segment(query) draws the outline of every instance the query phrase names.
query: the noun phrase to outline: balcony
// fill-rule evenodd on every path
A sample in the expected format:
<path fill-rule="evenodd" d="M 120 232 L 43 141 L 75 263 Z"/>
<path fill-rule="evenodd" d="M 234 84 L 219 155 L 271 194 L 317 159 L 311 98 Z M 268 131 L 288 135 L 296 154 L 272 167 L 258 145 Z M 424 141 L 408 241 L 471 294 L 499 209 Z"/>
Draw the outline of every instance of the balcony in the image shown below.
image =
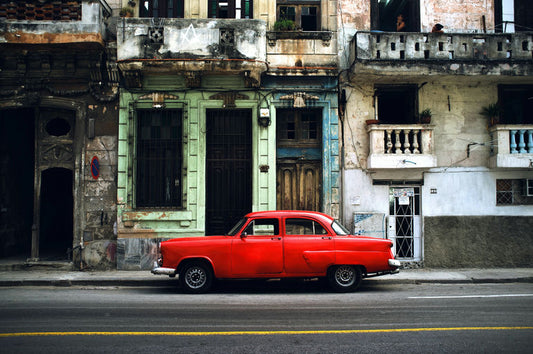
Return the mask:
<path fill-rule="evenodd" d="M 449 75 L 524 76 L 533 75 L 533 32 L 496 34 L 462 33 L 408 33 L 386 32 L 357 32 L 350 44 L 350 63 L 353 63 L 353 74 L 375 74 L 386 75 L 403 73 L 415 76 L 438 75 Z"/>
<path fill-rule="evenodd" d="M 200 87 L 203 74 L 243 75 L 248 87 L 259 87 L 262 73 L 267 70 L 265 49 L 266 45 L 266 24 L 263 20 L 217 19 L 183 19 L 165 18 L 161 19 L 145 18 L 121 18 L 117 25 L 117 56 L 119 68 L 123 71 L 128 87 L 141 87 L 142 83 L 141 76 L 146 73 L 184 75 L 187 87 Z"/>
<path fill-rule="evenodd" d="M 337 43 L 331 31 L 284 31 L 282 32 L 272 31 L 267 33 L 267 59 L 269 63 L 269 69 L 268 74 L 274 76 L 336 76 L 338 71 L 337 64 L 337 58 L 338 54 Z"/>
<path fill-rule="evenodd" d="M 112 10 L 105 1 L 81 0 L 66 0 L 50 1 L 30 0 L 28 1 L 8 1 L 0 3 L 0 45 L 5 46 L 6 44 L 22 46 L 31 45 L 69 45 L 69 49 L 73 45 L 84 48 L 103 48 L 106 37 L 106 30 L 104 24 L 104 18 L 111 16 Z"/>
<path fill-rule="evenodd" d="M 489 161 L 490 168 L 529 168 L 533 167 L 533 125 L 494 125 L 489 131 L 493 144 L 491 147 L 491 155 Z"/>
<path fill-rule="evenodd" d="M 433 126 L 424 124 L 400 125 L 379 124 L 367 125 L 367 130 L 369 134 L 369 153 L 367 164 L 367 169 L 412 169 L 431 168 L 437 166 L 437 160 L 434 154 Z"/>

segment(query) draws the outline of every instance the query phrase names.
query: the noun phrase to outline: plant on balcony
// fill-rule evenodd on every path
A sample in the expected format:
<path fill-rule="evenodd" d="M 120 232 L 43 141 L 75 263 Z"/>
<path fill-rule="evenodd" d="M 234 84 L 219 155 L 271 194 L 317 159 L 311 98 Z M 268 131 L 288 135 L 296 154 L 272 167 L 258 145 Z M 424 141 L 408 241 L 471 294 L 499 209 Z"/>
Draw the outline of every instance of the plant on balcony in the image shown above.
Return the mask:
<path fill-rule="evenodd" d="M 499 104 L 495 103 L 491 104 L 488 104 L 490 105 L 483 107 L 480 113 L 482 115 L 488 118 L 489 118 L 491 126 L 499 123 L 501 111 Z"/>
<path fill-rule="evenodd" d="M 282 20 L 277 20 L 274 24 L 274 30 L 277 31 L 294 31 L 296 27 L 294 21 L 286 19 L 280 19 Z"/>
<path fill-rule="evenodd" d="M 432 122 L 431 121 L 432 113 L 430 109 L 426 109 L 419 113 L 419 119 L 420 123 L 424 124 L 428 124 Z"/>
<path fill-rule="evenodd" d="M 134 13 L 134 12 L 133 8 L 126 6 L 120 10 L 119 15 L 122 17 L 133 17 Z"/>

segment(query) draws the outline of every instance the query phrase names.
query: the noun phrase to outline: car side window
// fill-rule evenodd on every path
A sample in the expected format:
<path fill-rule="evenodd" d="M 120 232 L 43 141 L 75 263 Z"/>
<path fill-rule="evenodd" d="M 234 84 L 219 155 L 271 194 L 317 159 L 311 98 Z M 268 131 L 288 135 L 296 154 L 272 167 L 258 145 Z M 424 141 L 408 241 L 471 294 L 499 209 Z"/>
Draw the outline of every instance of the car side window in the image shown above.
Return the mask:
<path fill-rule="evenodd" d="M 324 235 L 328 232 L 317 222 L 313 220 L 300 218 L 291 218 L 285 220 L 285 230 L 287 235 Z"/>
<path fill-rule="evenodd" d="M 255 235 L 261 236 L 262 235 L 279 235 L 279 219 L 253 219 L 248 225 L 244 231 L 248 236 Z"/>

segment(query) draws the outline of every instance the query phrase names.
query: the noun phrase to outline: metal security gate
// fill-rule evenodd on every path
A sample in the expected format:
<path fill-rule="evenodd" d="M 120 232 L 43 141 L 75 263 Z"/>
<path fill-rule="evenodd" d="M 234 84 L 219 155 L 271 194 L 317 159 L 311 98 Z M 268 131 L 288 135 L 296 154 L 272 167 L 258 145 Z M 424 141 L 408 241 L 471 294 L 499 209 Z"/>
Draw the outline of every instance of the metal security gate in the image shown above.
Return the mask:
<path fill-rule="evenodd" d="M 242 109 L 230 110 L 208 109 L 206 113 L 206 150 L 206 235 L 224 234 L 229 231 L 236 221 L 252 210 L 252 141 L 251 126 L 252 120 L 251 111 Z"/>
<path fill-rule="evenodd" d="M 417 261 L 421 261 L 421 227 L 420 204 L 420 187 L 402 187 L 400 188 L 392 187 L 389 193 L 390 210 L 388 228 L 388 238 L 393 241 L 393 247 L 395 255 L 398 259 Z"/>

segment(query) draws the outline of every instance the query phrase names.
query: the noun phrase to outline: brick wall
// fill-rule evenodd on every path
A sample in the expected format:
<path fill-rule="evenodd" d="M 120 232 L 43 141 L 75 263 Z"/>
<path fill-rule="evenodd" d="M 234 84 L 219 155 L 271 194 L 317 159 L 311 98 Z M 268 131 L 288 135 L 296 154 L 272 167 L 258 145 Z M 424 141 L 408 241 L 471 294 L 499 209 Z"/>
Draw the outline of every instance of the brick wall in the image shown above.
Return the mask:
<path fill-rule="evenodd" d="M 31 0 L 27 1 L 18 1 L 0 2 L 0 18 L 5 18 L 9 20 L 23 20 L 38 21 L 42 20 L 53 21 L 77 21 L 81 20 L 81 1 L 52 0 L 42 3 L 38 0 Z"/>

